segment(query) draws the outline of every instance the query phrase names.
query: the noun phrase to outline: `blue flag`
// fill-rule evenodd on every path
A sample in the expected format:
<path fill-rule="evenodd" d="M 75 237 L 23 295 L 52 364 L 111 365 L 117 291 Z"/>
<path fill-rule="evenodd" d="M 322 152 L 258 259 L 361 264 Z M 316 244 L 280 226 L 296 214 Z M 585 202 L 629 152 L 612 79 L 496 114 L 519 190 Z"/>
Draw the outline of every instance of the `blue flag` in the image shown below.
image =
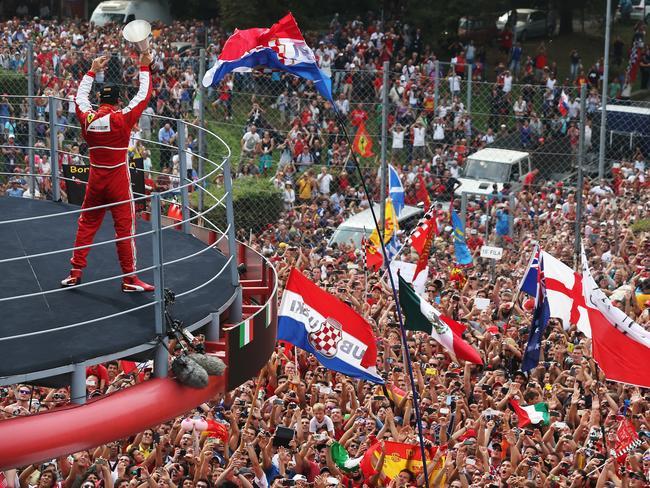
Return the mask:
<path fill-rule="evenodd" d="M 405 204 L 404 195 L 404 189 L 400 179 L 397 171 L 392 165 L 388 165 L 388 169 L 389 195 L 392 200 L 395 211 L 397 216 L 399 216 Z"/>
<path fill-rule="evenodd" d="M 538 273 L 540 254 L 540 247 L 537 245 L 533 251 L 528 267 L 523 276 L 520 284 L 519 289 L 530 296 L 536 296 L 538 291 Z"/>
<path fill-rule="evenodd" d="M 453 229 L 454 240 L 454 244 L 456 263 L 462 266 L 471 265 L 473 261 L 470 251 L 466 244 L 464 228 L 461 219 L 453 208 L 451 211 L 451 217 Z"/>
<path fill-rule="evenodd" d="M 522 371 L 528 372 L 537 366 L 539 362 L 541 342 L 542 338 L 550 317 L 550 309 L 547 294 L 544 274 L 543 269 L 543 258 L 540 257 L 538 269 L 536 274 L 538 278 L 535 308 L 527 345 L 522 360 Z"/>

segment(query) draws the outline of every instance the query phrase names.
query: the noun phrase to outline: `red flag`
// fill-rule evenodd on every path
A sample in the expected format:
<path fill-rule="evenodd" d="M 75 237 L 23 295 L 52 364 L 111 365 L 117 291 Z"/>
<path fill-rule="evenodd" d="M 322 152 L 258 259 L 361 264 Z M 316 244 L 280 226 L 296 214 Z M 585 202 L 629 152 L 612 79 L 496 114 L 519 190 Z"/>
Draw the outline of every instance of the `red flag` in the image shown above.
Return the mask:
<path fill-rule="evenodd" d="M 402 443 L 391 441 L 384 441 L 384 463 L 380 475 L 381 479 L 386 487 L 390 481 L 397 477 L 402 470 L 407 469 L 411 471 L 416 477 L 421 474 L 423 470 L 421 450 L 419 445 L 413 444 Z M 359 466 L 367 479 L 376 473 L 375 467 L 381 454 L 380 442 L 376 442 L 366 452 Z M 425 450 L 427 463 L 434 457 L 437 447 L 428 447 Z M 433 477 L 442 466 L 442 462 L 439 462 L 434 469 L 433 473 L 429 472 L 430 480 L 432 475 Z"/>
<path fill-rule="evenodd" d="M 361 240 L 363 245 L 365 254 L 365 264 L 367 269 L 374 272 L 378 271 L 383 265 L 383 257 L 381 253 L 377 249 L 374 245 L 370 244 L 365 237 Z"/>
<path fill-rule="evenodd" d="M 437 223 L 434 216 L 427 221 L 422 233 L 425 234 L 424 241 L 420 251 L 419 252 L 419 257 L 412 281 L 415 281 L 419 273 L 424 270 L 427 266 L 431 251 L 434 235 L 437 234 Z M 422 239 L 418 239 L 419 242 Z"/>
<path fill-rule="evenodd" d="M 628 418 L 624 418 L 619 426 L 617 430 L 617 436 L 615 450 L 615 454 L 618 461 L 622 463 L 630 451 L 641 445 L 641 442 L 633 424 Z"/>
<path fill-rule="evenodd" d="M 372 151 L 373 143 L 366 129 L 365 124 L 362 120 L 358 126 L 358 127 L 353 143 L 353 150 L 361 156 L 364 157 L 370 157 L 374 156 Z"/>
<path fill-rule="evenodd" d="M 421 222 L 414 230 L 409 237 L 409 243 L 418 254 L 422 255 L 427 244 L 427 240 L 431 237 L 432 240 L 434 235 L 438 235 L 439 233 L 436 216 L 428 213 Z"/>
<path fill-rule="evenodd" d="M 429 208 L 431 206 L 431 202 L 426 186 L 423 176 L 419 172 L 417 179 L 418 179 L 418 183 L 416 191 L 416 196 L 418 200 L 424 203 L 425 208 Z"/>
<path fill-rule="evenodd" d="M 643 387 L 650 388 L 650 339 L 646 330 L 629 317 L 621 310 L 614 306 L 609 299 L 599 288 L 591 274 L 586 256 L 583 249 L 582 258 L 582 277 L 574 273 L 578 299 L 574 298 L 573 307 L 578 308 L 582 306 L 586 308 L 589 326 L 591 333 L 593 357 L 595 361 L 605 374 L 606 379 Z M 575 315 L 579 317 L 579 309 Z"/>

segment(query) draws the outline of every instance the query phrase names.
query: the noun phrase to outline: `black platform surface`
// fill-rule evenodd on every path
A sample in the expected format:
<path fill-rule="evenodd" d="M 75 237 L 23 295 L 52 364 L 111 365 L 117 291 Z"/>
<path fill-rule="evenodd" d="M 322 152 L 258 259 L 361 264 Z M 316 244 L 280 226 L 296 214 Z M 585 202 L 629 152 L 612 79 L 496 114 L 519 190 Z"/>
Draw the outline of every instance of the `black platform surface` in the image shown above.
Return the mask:
<path fill-rule="evenodd" d="M 68 329 L 15 339 L 0 341 L 0 377 L 31 373 L 68 365 L 133 348 L 155 338 L 154 307 L 150 306 L 121 316 Z M 58 293 L 0 302 L 0 338 L 36 331 L 46 331 L 66 325 L 110 315 L 153 301 L 153 293 L 122 293 L 119 278 L 77 289 L 70 288 Z M 0 259 L 73 247 L 78 214 L 10 224 L 1 223 L 8 220 L 64 212 L 79 208 L 67 204 L 7 197 L 0 198 Z M 60 281 L 69 273 L 71 252 L 0 264 L 0 298 L 20 295 L 59 288 Z M 177 298 L 172 310 L 173 316 L 190 325 L 219 310 L 234 294 L 229 271 L 224 271 L 218 278 L 196 292 Z M 227 260 L 221 252 L 210 249 L 194 257 L 165 267 L 165 286 L 178 294 L 204 283 L 214 276 Z M 83 278 L 85 282 L 121 274 L 115 243 L 91 248 Z M 176 230 L 163 231 L 163 252 L 165 262 L 189 255 L 205 248 L 205 244 L 193 237 Z M 138 269 L 152 264 L 152 238 L 148 235 L 136 239 Z M 95 242 L 114 239 L 112 216 L 107 212 L 102 226 L 95 237 Z M 138 218 L 135 232 L 142 232 L 152 228 L 149 223 Z M 149 271 L 138 275 L 144 280 L 153 284 L 153 273 Z"/>

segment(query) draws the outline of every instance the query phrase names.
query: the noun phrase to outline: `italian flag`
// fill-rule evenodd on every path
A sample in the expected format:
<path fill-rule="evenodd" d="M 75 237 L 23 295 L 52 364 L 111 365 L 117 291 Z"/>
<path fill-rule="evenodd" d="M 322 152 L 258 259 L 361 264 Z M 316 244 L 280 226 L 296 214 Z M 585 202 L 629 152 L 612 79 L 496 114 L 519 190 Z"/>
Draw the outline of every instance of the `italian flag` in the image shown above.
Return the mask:
<path fill-rule="evenodd" d="M 416 293 L 411 284 L 399 276 L 399 299 L 402 311 L 406 319 L 404 325 L 407 330 L 423 331 L 429 334 L 448 351 L 460 359 L 476 364 L 483 364 L 481 357 L 475 349 L 462 339 L 461 335 L 465 327 L 452 319 L 443 315 L 430 304 Z"/>
<path fill-rule="evenodd" d="M 240 339 L 240 348 L 245 346 L 250 343 L 253 339 L 253 319 L 249 318 L 243 322 L 239 325 Z"/>
<path fill-rule="evenodd" d="M 270 300 L 265 308 L 265 326 L 267 327 L 271 324 L 272 320 L 272 303 Z"/>
<path fill-rule="evenodd" d="M 349 473 L 358 470 L 363 456 L 356 458 L 351 458 L 344 446 L 337 442 L 333 442 L 330 448 L 331 458 L 339 469 L 347 473 Z"/>
<path fill-rule="evenodd" d="M 511 399 L 510 404 L 517 415 L 518 419 L 518 426 L 521 428 L 531 424 L 539 424 L 540 422 L 544 425 L 549 425 L 550 418 L 547 405 L 546 403 L 539 403 L 527 406 L 522 406 L 515 400 Z"/>

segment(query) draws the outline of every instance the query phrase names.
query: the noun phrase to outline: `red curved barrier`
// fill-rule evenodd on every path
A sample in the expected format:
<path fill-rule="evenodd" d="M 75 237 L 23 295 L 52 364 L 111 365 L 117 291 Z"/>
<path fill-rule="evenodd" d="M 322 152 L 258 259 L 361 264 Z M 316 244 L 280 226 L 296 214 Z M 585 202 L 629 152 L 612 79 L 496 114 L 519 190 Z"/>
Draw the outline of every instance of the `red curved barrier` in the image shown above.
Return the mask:
<path fill-rule="evenodd" d="M 211 377 L 208 387 L 199 390 L 183 386 L 170 378 L 154 379 L 79 406 L 72 406 L 33 416 L 13 418 L 0 422 L 0 469 L 7 469 L 52 459 L 65 454 L 101 445 L 116 439 L 127 437 L 148 427 L 161 423 L 179 415 L 208 400 L 225 389 L 225 376 Z"/>

